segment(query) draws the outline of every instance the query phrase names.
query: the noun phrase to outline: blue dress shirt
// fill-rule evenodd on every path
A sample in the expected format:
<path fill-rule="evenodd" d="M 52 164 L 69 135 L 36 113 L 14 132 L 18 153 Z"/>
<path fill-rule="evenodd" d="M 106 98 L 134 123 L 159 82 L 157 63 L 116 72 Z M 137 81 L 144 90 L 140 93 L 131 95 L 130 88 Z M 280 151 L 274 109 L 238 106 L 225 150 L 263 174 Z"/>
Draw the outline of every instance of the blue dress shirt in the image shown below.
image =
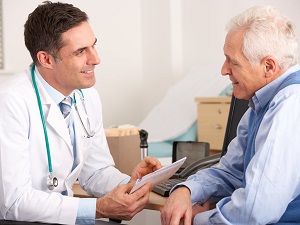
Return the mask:
<path fill-rule="evenodd" d="M 244 159 L 247 142 L 249 122 L 250 108 L 245 114 L 241 120 L 237 130 L 237 137 L 229 144 L 227 154 L 220 161 L 219 165 L 198 172 L 194 175 L 190 176 L 187 181 L 181 184 L 187 186 L 191 191 L 191 197 L 193 204 L 197 203 L 201 204 L 211 196 L 217 200 L 221 199 L 217 204 L 216 208 L 212 210 L 197 214 L 194 219 L 194 224 L 267 224 L 275 223 L 281 218 L 290 202 L 300 194 L 300 151 L 298 150 L 300 145 L 300 85 L 297 84 L 288 86 L 280 91 L 275 95 L 276 90 L 287 76 L 294 72 L 299 70 L 300 66 L 298 65 L 292 67 L 274 81 L 257 91 L 250 102 L 250 106 L 256 113 L 264 106 L 265 100 L 275 96 L 270 104 L 270 108 L 265 115 L 259 128 L 255 142 L 255 153 L 244 172 Z M 246 183 L 243 187 L 242 182 L 244 175 L 246 178 Z"/>

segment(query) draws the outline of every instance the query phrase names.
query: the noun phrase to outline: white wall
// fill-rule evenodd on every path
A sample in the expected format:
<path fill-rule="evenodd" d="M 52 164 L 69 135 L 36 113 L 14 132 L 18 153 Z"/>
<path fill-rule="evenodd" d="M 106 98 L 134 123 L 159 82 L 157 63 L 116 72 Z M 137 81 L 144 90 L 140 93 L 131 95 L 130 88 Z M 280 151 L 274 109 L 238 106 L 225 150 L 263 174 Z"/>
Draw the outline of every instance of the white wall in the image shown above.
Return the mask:
<path fill-rule="evenodd" d="M 186 75 L 194 64 L 211 64 L 220 69 L 224 59 L 222 50 L 225 34 L 225 25 L 231 17 L 251 6 L 261 4 L 270 4 L 275 6 L 292 19 L 298 28 L 296 36 L 300 37 L 300 16 L 298 12 L 300 1 L 296 0 L 253 0 L 249 1 L 231 0 L 106 0 L 90 0 L 80 1 L 70 0 L 65 2 L 71 3 L 85 11 L 89 15 L 91 25 L 99 41 L 97 46 L 102 63 L 96 68 L 97 80 L 96 87 L 102 97 L 105 126 L 129 123 L 137 125 L 162 98 L 169 87 Z M 23 70 L 30 64 L 31 60 L 23 42 L 23 26 L 28 15 L 42 0 L 21 1 L 17 0 L 3 0 L 3 20 L 5 68 L 0 75 L 0 82 L 4 82 L 11 73 Z M 210 76 L 209 71 L 200 75 L 205 76 Z"/>

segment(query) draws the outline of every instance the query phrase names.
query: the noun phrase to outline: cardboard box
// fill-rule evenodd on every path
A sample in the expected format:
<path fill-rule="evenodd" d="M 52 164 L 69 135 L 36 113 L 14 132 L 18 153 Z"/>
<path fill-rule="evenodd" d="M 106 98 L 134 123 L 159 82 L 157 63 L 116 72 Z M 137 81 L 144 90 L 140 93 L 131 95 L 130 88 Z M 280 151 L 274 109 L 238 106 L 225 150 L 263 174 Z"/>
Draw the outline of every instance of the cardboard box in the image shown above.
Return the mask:
<path fill-rule="evenodd" d="M 131 174 L 136 165 L 141 161 L 140 150 L 140 139 L 139 134 L 128 134 L 130 135 L 118 136 L 108 136 L 106 137 L 111 154 L 113 156 L 115 163 L 115 167 L 119 169 L 122 172 L 131 176 Z"/>

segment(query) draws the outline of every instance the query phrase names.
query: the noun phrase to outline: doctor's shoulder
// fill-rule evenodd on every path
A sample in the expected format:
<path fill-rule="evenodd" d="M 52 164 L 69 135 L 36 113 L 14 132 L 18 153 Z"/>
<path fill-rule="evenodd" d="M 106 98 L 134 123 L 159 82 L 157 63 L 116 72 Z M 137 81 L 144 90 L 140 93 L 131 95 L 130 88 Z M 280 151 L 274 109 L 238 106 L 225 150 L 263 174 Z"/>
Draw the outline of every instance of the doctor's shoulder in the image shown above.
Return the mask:
<path fill-rule="evenodd" d="M 6 80 L 2 83 L 0 85 L 0 93 L 1 95 L 6 93 L 7 94 L 17 94 L 21 96 L 26 93 L 34 91 L 33 90 L 32 85 L 28 75 L 26 72 L 21 72 L 23 73 L 17 73 L 12 75 Z"/>

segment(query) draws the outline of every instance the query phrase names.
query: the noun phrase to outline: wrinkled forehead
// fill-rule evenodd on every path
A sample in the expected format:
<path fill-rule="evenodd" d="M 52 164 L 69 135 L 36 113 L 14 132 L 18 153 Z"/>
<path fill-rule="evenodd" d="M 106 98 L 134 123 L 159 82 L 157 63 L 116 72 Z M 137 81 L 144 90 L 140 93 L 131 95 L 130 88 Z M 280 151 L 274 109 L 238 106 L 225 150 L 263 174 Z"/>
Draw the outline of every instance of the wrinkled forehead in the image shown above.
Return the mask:
<path fill-rule="evenodd" d="M 224 52 L 225 55 L 230 53 L 231 54 L 236 53 L 238 52 L 242 54 L 243 41 L 244 37 L 244 31 L 240 30 L 236 31 L 232 31 L 227 33 L 224 44 L 223 48 Z"/>

